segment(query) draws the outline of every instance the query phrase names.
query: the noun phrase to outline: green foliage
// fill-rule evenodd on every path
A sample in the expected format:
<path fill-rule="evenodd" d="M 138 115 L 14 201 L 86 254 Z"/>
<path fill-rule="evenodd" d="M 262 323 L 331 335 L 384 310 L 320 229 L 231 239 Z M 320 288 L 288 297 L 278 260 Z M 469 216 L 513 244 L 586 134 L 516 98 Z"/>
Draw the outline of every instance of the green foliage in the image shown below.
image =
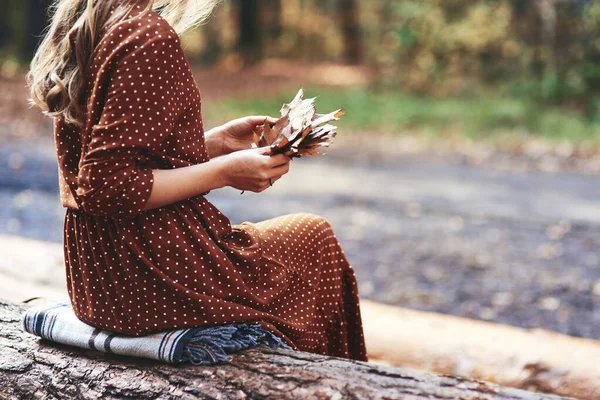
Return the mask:
<path fill-rule="evenodd" d="M 463 91 L 475 81 L 489 81 L 497 77 L 499 71 L 506 72 L 507 68 L 511 69 L 519 63 L 508 59 L 517 57 L 520 49 L 511 31 L 511 10 L 506 1 L 478 2 L 458 0 L 448 1 L 434 1 L 407 0 L 399 2 L 389 2 L 382 12 L 390 13 L 384 22 L 388 27 L 383 29 L 383 39 L 381 47 L 372 47 L 374 53 L 382 51 L 395 56 L 382 61 L 388 65 L 379 65 L 384 73 L 380 78 L 385 81 L 395 80 L 404 88 L 415 92 L 435 94 L 452 94 Z"/>
<path fill-rule="evenodd" d="M 539 105 L 533 102 L 504 95 L 488 94 L 463 96 L 435 99 L 407 93 L 393 92 L 384 93 L 358 89 L 347 90 L 309 89 L 304 92 L 309 96 L 317 95 L 317 109 L 328 110 L 343 106 L 347 113 L 338 124 L 341 132 L 357 131 L 364 132 L 407 132 L 433 137 L 456 135 L 492 141 L 505 137 L 542 136 L 550 140 L 578 143 L 590 140 L 600 144 L 600 119 L 589 121 L 562 108 Z M 279 116 L 278 111 L 283 103 L 288 102 L 295 95 L 294 90 L 272 97 L 254 97 L 244 100 L 227 99 L 210 105 L 206 105 L 205 116 L 208 120 L 216 122 L 251 114 Z"/>
<path fill-rule="evenodd" d="M 378 69 L 381 87 L 393 85 L 410 92 L 438 96 L 457 95 L 471 93 L 491 84 L 503 86 L 509 81 L 513 87 L 512 93 L 544 104 L 577 104 L 583 116 L 596 117 L 596 94 L 600 88 L 600 1 L 565 0 L 558 2 L 539 2 L 515 0 L 474 1 L 470 0 L 380 0 L 379 12 L 381 25 L 379 29 L 379 45 L 369 47 Z"/>

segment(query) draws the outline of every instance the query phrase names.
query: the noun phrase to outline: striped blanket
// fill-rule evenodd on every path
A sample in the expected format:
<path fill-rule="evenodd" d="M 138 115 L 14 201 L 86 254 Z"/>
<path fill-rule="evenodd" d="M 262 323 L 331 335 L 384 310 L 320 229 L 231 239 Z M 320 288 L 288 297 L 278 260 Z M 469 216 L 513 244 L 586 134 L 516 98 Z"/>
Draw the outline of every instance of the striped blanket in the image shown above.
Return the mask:
<path fill-rule="evenodd" d="M 228 361 L 227 355 L 240 350 L 258 346 L 291 349 L 281 338 L 263 328 L 257 323 L 252 324 L 244 323 L 219 325 L 169 330 L 143 336 L 133 337 L 93 327 L 78 319 L 74 313 L 69 301 L 53 301 L 26 309 L 22 316 L 23 329 L 28 332 L 48 340 L 81 348 L 122 355 L 148 358 L 171 363 L 189 362 L 195 365 L 209 365 L 218 364 Z"/>

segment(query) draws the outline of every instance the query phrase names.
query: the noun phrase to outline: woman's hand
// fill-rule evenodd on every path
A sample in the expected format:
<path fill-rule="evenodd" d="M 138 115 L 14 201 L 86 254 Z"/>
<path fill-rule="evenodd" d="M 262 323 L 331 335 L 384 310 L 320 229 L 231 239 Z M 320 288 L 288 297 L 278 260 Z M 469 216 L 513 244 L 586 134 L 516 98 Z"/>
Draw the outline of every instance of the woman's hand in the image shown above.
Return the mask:
<path fill-rule="evenodd" d="M 222 139 L 222 154 L 228 154 L 242 150 L 252 149 L 253 140 L 253 132 L 255 132 L 258 126 L 266 123 L 273 124 L 278 120 L 268 116 L 248 116 L 233 120 L 219 127 L 220 134 Z"/>
<path fill-rule="evenodd" d="M 255 192 L 261 192 L 288 172 L 291 159 L 288 155 L 280 154 L 269 156 L 270 146 L 263 147 L 236 151 L 223 157 L 222 160 L 225 164 L 223 169 L 225 184 L 243 191 L 247 190 Z"/>

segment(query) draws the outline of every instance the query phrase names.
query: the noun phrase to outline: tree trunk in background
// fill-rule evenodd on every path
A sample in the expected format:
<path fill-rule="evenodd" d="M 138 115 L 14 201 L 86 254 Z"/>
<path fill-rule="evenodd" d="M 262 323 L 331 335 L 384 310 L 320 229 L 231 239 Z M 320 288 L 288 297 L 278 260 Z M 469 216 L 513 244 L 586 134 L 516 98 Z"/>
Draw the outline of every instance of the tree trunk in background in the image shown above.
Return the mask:
<path fill-rule="evenodd" d="M 223 51 L 221 41 L 220 32 L 216 23 L 208 23 L 204 28 L 204 32 L 205 36 L 206 44 L 201 56 L 199 58 L 202 63 L 213 64 L 218 61 Z"/>
<path fill-rule="evenodd" d="M 257 62 L 261 57 L 261 38 L 260 15 L 260 0 L 238 0 L 239 14 L 239 26 L 238 49 L 246 65 Z"/>
<path fill-rule="evenodd" d="M 49 22 L 47 15 L 48 8 L 51 3 L 51 0 L 27 0 L 27 11 L 26 15 L 27 23 L 27 34 L 23 51 L 25 59 L 30 59 L 34 53 L 42 39 L 43 32 Z"/>
<path fill-rule="evenodd" d="M 511 0 L 513 13 L 512 18 L 512 30 L 520 40 L 531 52 L 531 58 L 527 62 L 523 63 L 523 69 L 520 74 L 529 81 L 539 83 L 542 78 L 544 69 L 543 56 L 543 45 L 541 39 L 543 35 L 543 24 L 536 6 L 537 2 L 533 2 L 528 0 Z M 537 96 L 541 95 L 538 88 Z"/>
<path fill-rule="evenodd" d="M 375 80 L 374 87 L 380 89 L 388 87 L 390 82 L 394 82 L 395 77 L 400 76 L 397 72 L 399 65 L 396 61 L 394 55 L 396 50 L 385 44 L 390 42 L 387 38 L 392 27 L 396 23 L 394 19 L 394 0 L 380 0 L 377 5 L 378 26 L 373 29 L 373 38 L 368 43 L 377 43 L 379 48 L 373 50 L 369 48 L 368 58 L 374 71 Z M 380 52 L 386 55 L 386 57 L 381 58 Z"/>
<path fill-rule="evenodd" d="M 9 41 L 9 22 L 10 20 L 7 13 L 6 12 L 2 12 L 1 14 L 0 12 L 0 49 L 7 45 Z M 10 6 L 10 4 L 7 5 Z"/>
<path fill-rule="evenodd" d="M 24 57 L 24 39 L 26 35 L 25 11 L 22 6 L 18 6 L 18 0 L 3 0 L 5 1 L 2 13 L 3 14 L 2 18 L 3 41 L 6 45 L 5 49 L 9 54 L 20 58 Z"/>
<path fill-rule="evenodd" d="M 263 19 L 262 17 L 263 22 L 262 27 L 265 34 L 269 39 L 278 39 L 283 32 L 282 22 L 281 19 L 282 7 L 281 0 L 263 0 L 262 2 L 263 6 L 261 10 Z"/>
<path fill-rule="evenodd" d="M 362 59 L 361 29 L 360 29 L 358 5 L 356 0 L 338 0 L 338 14 L 340 21 L 340 28 L 342 32 L 344 44 L 344 61 L 350 64 L 358 64 Z"/>

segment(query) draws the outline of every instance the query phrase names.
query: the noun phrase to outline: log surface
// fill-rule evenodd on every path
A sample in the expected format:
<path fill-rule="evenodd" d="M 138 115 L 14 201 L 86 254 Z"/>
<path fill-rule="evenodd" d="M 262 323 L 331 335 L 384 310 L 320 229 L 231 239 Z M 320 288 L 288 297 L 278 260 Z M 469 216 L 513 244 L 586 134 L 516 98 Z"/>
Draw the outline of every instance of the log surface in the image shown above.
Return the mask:
<path fill-rule="evenodd" d="M 224 365 L 199 367 L 188 364 L 171 365 L 150 360 L 112 355 L 61 345 L 40 339 L 22 330 L 20 316 L 25 307 L 0 299 L 0 398 L 15 399 L 39 398 L 44 399 L 120 399 L 125 398 L 148 399 L 268 399 L 395 399 L 534 400 L 554 400 L 562 398 L 503 387 L 491 383 L 449 376 L 438 376 L 411 370 L 296 351 L 266 348 L 245 350 L 230 356 L 230 362 Z"/>

